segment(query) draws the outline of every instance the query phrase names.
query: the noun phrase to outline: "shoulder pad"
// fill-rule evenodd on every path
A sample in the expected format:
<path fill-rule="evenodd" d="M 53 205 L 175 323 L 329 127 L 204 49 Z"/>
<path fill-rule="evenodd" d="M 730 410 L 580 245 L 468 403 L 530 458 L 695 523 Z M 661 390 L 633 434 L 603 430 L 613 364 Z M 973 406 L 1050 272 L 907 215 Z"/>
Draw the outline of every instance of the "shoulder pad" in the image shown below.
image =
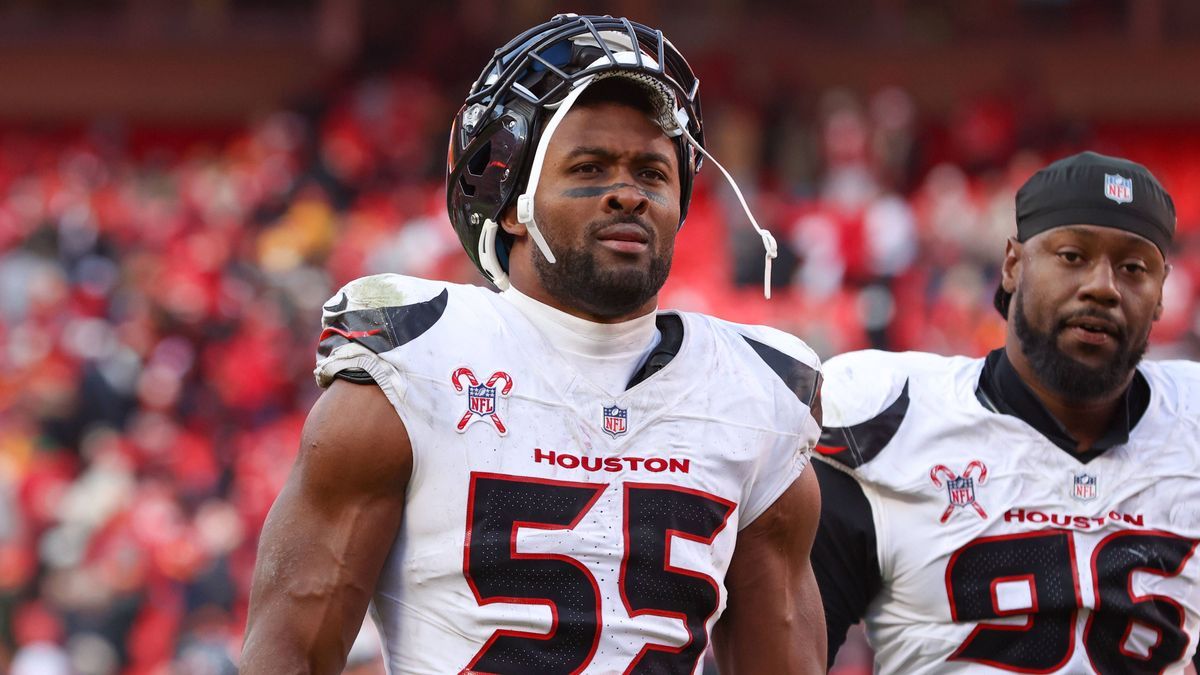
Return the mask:
<path fill-rule="evenodd" d="M 1186 360 L 1165 360 L 1163 361 L 1151 361 L 1145 362 L 1155 366 L 1162 372 L 1168 374 L 1174 379 L 1180 382 L 1181 386 L 1194 390 L 1200 388 L 1200 363 Z"/>
<path fill-rule="evenodd" d="M 447 305 L 449 292 L 445 285 L 399 275 L 376 275 L 355 280 L 346 285 L 323 306 L 323 329 L 319 339 L 318 356 L 322 358 L 330 355 L 336 348 L 350 342 L 356 342 L 376 353 L 384 353 L 409 342 L 427 331 L 442 317 Z"/>
<path fill-rule="evenodd" d="M 822 379 L 819 358 L 802 340 L 785 332 L 762 326 L 735 325 L 736 330 L 751 348 L 772 370 L 797 397 L 800 401 L 810 408 L 814 408 L 820 392 Z"/>
<path fill-rule="evenodd" d="M 862 351 L 838 355 L 825 363 L 826 381 L 822 395 L 824 418 L 822 436 L 816 450 L 823 455 L 850 468 L 858 467 L 874 458 L 891 442 L 906 414 L 910 403 L 909 384 L 908 361 L 925 355 L 906 355 L 875 351 Z"/>
<path fill-rule="evenodd" d="M 1184 360 L 1174 360 L 1156 361 L 1144 360 L 1138 367 L 1149 380 L 1151 388 L 1161 387 L 1168 390 L 1167 397 L 1173 399 L 1172 404 L 1179 407 L 1181 414 L 1194 418 L 1200 410 L 1200 363 Z"/>

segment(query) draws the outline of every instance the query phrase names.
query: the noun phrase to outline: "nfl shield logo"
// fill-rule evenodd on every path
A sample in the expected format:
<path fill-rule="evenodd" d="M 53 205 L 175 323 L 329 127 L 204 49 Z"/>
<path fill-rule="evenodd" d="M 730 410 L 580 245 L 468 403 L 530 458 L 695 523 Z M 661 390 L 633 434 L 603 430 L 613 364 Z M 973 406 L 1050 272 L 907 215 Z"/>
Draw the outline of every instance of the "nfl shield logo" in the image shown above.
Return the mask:
<path fill-rule="evenodd" d="M 1105 174 L 1104 193 L 1105 197 L 1117 203 L 1127 203 L 1133 201 L 1132 186 L 1132 179 L 1123 177 L 1119 175 Z"/>
<path fill-rule="evenodd" d="M 489 415 L 495 412 L 495 404 L 496 388 L 483 385 L 469 386 L 468 397 L 470 412 L 479 415 Z"/>
<path fill-rule="evenodd" d="M 1097 477 L 1084 473 L 1073 476 L 1073 488 L 1072 497 L 1077 500 L 1082 501 L 1089 501 L 1094 499 L 1097 495 Z"/>
<path fill-rule="evenodd" d="M 603 431 L 614 438 L 623 434 L 627 431 L 627 410 L 614 405 L 610 407 L 603 407 Z"/>
<path fill-rule="evenodd" d="M 964 476 L 951 479 L 947 481 L 947 487 L 951 506 L 965 506 L 975 502 L 975 498 L 974 479 Z"/>

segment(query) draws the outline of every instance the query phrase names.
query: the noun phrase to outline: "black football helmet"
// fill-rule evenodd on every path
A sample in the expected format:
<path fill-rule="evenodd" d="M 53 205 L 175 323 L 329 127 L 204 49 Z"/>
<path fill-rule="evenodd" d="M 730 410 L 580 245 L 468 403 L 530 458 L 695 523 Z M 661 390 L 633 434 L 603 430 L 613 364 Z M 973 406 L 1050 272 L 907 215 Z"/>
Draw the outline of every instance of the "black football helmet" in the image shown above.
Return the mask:
<path fill-rule="evenodd" d="M 518 200 L 519 216 L 550 261 L 554 259 L 533 221 L 532 202 L 530 175 L 532 168 L 540 169 L 547 115 L 564 114 L 584 87 L 601 78 L 618 76 L 633 80 L 648 91 L 657 109 L 659 126 L 676 141 L 681 173 L 681 223 L 686 215 L 694 179 L 702 160 L 703 130 L 697 79 L 686 61 L 660 31 L 623 18 L 564 14 L 522 33 L 496 52 L 473 86 L 452 124 L 447 163 L 447 202 L 449 217 L 468 255 L 483 274 L 499 287 L 506 288 L 507 250 L 497 233 L 499 220 L 505 209 Z"/>

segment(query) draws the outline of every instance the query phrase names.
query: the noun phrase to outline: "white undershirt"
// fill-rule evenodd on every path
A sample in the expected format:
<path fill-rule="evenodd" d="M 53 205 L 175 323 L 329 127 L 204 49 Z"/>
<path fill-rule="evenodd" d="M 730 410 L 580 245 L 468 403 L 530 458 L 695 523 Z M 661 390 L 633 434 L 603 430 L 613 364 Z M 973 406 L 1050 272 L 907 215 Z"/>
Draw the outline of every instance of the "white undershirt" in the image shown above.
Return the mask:
<path fill-rule="evenodd" d="M 560 354 L 590 381 L 609 393 L 617 394 L 625 390 L 629 381 L 660 341 L 661 336 L 656 326 L 655 312 L 624 322 L 611 324 L 597 323 L 568 314 L 524 295 L 513 286 L 499 294 L 526 317 L 557 349 Z"/>

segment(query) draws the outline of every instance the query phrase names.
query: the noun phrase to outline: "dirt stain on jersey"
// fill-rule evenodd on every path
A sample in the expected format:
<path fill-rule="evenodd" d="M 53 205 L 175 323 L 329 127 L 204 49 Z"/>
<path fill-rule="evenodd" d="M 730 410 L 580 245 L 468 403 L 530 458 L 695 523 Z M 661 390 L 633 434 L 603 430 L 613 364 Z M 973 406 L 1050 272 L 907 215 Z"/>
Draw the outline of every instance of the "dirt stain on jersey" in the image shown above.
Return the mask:
<path fill-rule="evenodd" d="M 406 294 L 387 278 L 379 276 L 371 276 L 357 280 L 347 287 L 347 293 L 352 303 L 364 309 L 370 309 L 404 305 L 406 301 Z"/>

